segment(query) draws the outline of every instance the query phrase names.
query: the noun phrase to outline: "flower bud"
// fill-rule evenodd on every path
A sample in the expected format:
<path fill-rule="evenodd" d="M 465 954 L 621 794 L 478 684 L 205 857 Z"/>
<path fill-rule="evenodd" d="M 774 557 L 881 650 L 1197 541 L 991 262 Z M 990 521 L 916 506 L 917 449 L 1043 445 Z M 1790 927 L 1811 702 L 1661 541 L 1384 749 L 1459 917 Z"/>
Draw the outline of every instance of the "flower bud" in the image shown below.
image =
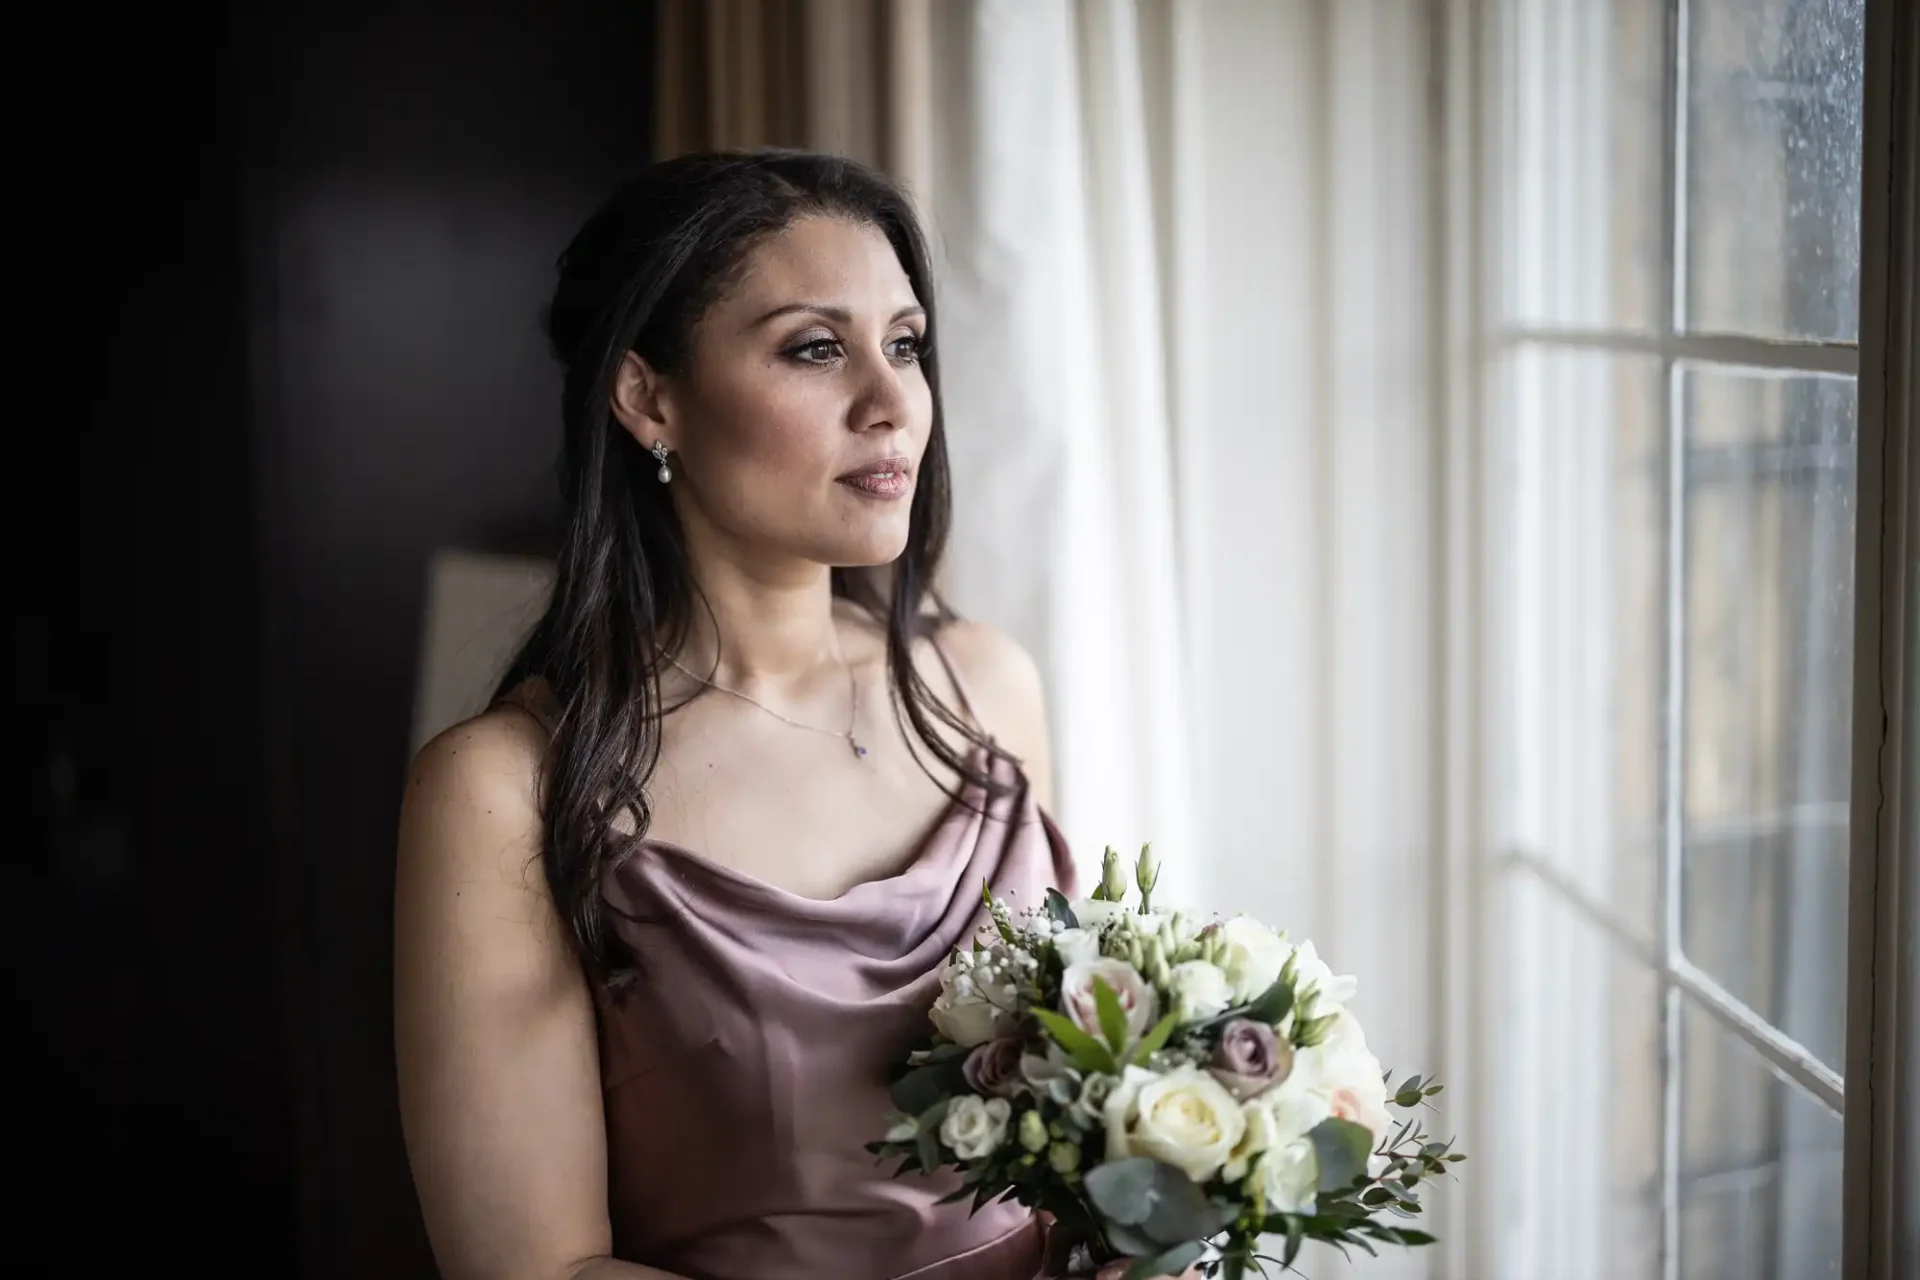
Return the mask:
<path fill-rule="evenodd" d="M 1052 1145 L 1049 1151 L 1049 1162 L 1055 1172 L 1063 1175 L 1071 1173 L 1078 1169 L 1081 1159 L 1081 1152 L 1077 1145 L 1066 1142 L 1060 1142 Z"/>
<path fill-rule="evenodd" d="M 1019 1142 L 1029 1152 L 1037 1153 L 1049 1146 L 1049 1137 L 1046 1124 L 1037 1110 L 1027 1110 L 1022 1115 L 1019 1127 Z"/>
<path fill-rule="evenodd" d="M 1109 847 L 1105 851 L 1103 859 L 1103 874 L 1101 887 L 1105 900 L 1119 902 L 1124 900 L 1127 888 L 1118 853 Z"/>
<path fill-rule="evenodd" d="M 1159 866 L 1158 861 L 1151 853 L 1151 843 L 1143 845 L 1136 863 L 1136 881 L 1143 894 L 1151 893 L 1157 882 Z"/>

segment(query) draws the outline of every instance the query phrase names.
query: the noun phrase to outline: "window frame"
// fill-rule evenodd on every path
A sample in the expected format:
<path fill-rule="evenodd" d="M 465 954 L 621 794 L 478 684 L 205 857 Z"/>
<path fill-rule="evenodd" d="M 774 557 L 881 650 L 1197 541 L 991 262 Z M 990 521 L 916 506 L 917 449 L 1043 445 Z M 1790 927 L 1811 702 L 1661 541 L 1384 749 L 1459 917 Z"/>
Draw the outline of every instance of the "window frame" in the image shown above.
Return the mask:
<path fill-rule="evenodd" d="M 1665 0 L 1661 299 L 1657 332 L 1493 324 L 1500 286 L 1503 139 L 1501 0 L 1440 0 L 1436 6 L 1435 184 L 1440 209 L 1434 384 L 1441 392 L 1445 435 L 1436 545 L 1446 607 L 1440 647 L 1445 873 L 1436 907 L 1445 1010 L 1442 1058 L 1456 1082 L 1451 1113 L 1462 1133 L 1483 1132 L 1498 1113 L 1486 1076 L 1495 1052 L 1487 903 L 1505 875 L 1521 869 L 1656 975 L 1661 994 L 1661 1275 L 1677 1277 L 1679 1036 L 1683 1003 L 1689 1003 L 1844 1122 L 1843 1274 L 1892 1280 L 1896 1255 L 1920 1230 L 1920 1175 L 1904 1172 L 1920 1154 L 1920 1053 L 1908 1047 L 1920 1025 L 1920 944 L 1899 945 L 1920 929 L 1920 807 L 1910 723 L 1920 718 L 1920 573 L 1901 574 L 1920 560 L 1920 444 L 1913 367 L 1920 334 L 1920 124 L 1920 20 L 1914 0 L 1867 0 L 1859 342 L 1806 341 L 1684 330 L 1686 138 L 1685 57 L 1692 0 Z M 1664 765 L 1657 938 L 1650 938 L 1536 852 L 1491 847 L 1498 650 L 1498 533 L 1483 512 L 1500 489 L 1486 415 L 1496 405 L 1491 383 L 1505 355 L 1521 347 L 1648 356 L 1659 360 L 1666 394 L 1663 425 L 1670 452 L 1679 445 L 1681 371 L 1688 366 L 1853 377 L 1857 387 L 1853 816 L 1849 847 L 1846 1078 L 1726 990 L 1684 956 L 1679 930 L 1680 772 L 1677 750 Z M 1445 1208 L 1441 1275 L 1490 1275 L 1498 1205 L 1469 1191 L 1460 1207 Z M 1669 624 L 1663 716 L 1667 743 L 1684 742 L 1681 627 Z M 1685 530 L 1667 529 L 1666 609 L 1684 606 L 1685 577 L 1675 564 Z M 1681 480 L 1679 456 L 1669 466 L 1670 485 Z"/>
<path fill-rule="evenodd" d="M 1852 811 L 1873 818 L 1852 823 L 1843 1210 L 1843 1275 L 1871 1280 L 1895 1280 L 1899 1263 L 1920 1248 L 1920 1109 L 1920 892 L 1920 694 L 1920 389 L 1916 389 L 1920 320 L 1920 4 L 1910 0 L 1867 0 L 1865 41 L 1859 461 Z"/>

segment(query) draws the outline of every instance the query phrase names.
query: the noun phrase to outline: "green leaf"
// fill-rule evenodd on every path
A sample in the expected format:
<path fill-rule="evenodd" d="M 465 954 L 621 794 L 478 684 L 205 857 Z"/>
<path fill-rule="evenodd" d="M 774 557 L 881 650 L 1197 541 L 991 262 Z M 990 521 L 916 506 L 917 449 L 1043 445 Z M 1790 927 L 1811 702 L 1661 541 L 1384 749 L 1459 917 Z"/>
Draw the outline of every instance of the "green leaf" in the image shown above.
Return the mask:
<path fill-rule="evenodd" d="M 1222 1280 L 1244 1280 L 1245 1276 L 1246 1260 L 1241 1254 L 1229 1254 L 1223 1259 L 1219 1274 Z"/>
<path fill-rule="evenodd" d="M 1248 1019 L 1271 1026 L 1276 1025 L 1293 1009 L 1294 992 L 1291 982 L 1285 978 L 1277 980 L 1249 1005 L 1244 1015 Z"/>
<path fill-rule="evenodd" d="M 955 1057 L 914 1067 L 892 1083 L 890 1092 L 893 1103 L 900 1111 L 917 1116 L 933 1105 L 960 1091 L 965 1086 L 961 1058 Z"/>
<path fill-rule="evenodd" d="M 1173 1031 L 1177 1027 L 1179 1015 L 1176 1011 L 1167 1014 L 1152 1027 L 1134 1049 L 1129 1059 L 1132 1064 L 1144 1065 L 1153 1054 L 1163 1048 Z"/>
<path fill-rule="evenodd" d="M 1364 1175 L 1371 1147 L 1371 1132 L 1362 1125 L 1336 1118 L 1330 1118 L 1315 1126 L 1308 1135 L 1313 1144 L 1318 1162 L 1319 1177 L 1317 1187 L 1320 1192 L 1337 1191 L 1347 1187 Z"/>
<path fill-rule="evenodd" d="M 1203 1241 L 1194 1240 L 1176 1246 L 1154 1257 L 1140 1258 L 1126 1272 L 1127 1280 L 1156 1280 L 1160 1277 L 1177 1276 L 1199 1259 L 1206 1247 Z"/>
<path fill-rule="evenodd" d="M 1053 1011 L 1035 1008 L 1032 1013 L 1052 1038 L 1065 1050 L 1073 1064 L 1081 1070 L 1115 1074 L 1116 1069 L 1112 1054 L 1105 1045 L 1080 1029 L 1068 1018 Z"/>
<path fill-rule="evenodd" d="M 1144 1223 L 1153 1210 L 1157 1183 L 1156 1161 L 1146 1157 L 1131 1157 L 1102 1164 L 1087 1173 L 1083 1185 L 1095 1208 L 1110 1221 L 1126 1226 L 1137 1226 Z"/>
<path fill-rule="evenodd" d="M 1132 1257 L 1149 1257 L 1160 1253 L 1164 1246 L 1149 1237 L 1135 1227 L 1108 1221 L 1103 1227 L 1108 1243 L 1125 1256 Z"/>
<path fill-rule="evenodd" d="M 1289 1214 L 1284 1216 L 1285 1228 L 1285 1246 L 1282 1261 L 1283 1268 L 1291 1268 L 1303 1245 L 1304 1225 L 1300 1216 L 1295 1214 Z"/>
<path fill-rule="evenodd" d="M 1079 924 L 1076 917 L 1064 895 L 1054 888 L 1048 888 L 1045 897 L 1045 904 L 1048 915 L 1054 920 L 1060 922 L 1064 928 L 1078 928 Z"/>
<path fill-rule="evenodd" d="M 1093 994 L 1102 1031 L 1115 1058 L 1119 1058 L 1126 1050 L 1128 1030 L 1127 1017 L 1119 1002 L 1117 995 L 1103 978 L 1095 977 L 1093 981 Z"/>
<path fill-rule="evenodd" d="M 940 1164 L 940 1149 L 936 1133 L 932 1131 L 923 1129 L 916 1138 L 916 1152 L 922 1171 L 930 1173 L 936 1170 Z"/>
<path fill-rule="evenodd" d="M 1143 1226 L 1144 1231 L 1164 1247 L 1212 1236 L 1225 1227 L 1235 1215 L 1230 1209 L 1209 1200 L 1201 1189 L 1182 1171 L 1168 1164 L 1156 1162 L 1155 1202 Z"/>

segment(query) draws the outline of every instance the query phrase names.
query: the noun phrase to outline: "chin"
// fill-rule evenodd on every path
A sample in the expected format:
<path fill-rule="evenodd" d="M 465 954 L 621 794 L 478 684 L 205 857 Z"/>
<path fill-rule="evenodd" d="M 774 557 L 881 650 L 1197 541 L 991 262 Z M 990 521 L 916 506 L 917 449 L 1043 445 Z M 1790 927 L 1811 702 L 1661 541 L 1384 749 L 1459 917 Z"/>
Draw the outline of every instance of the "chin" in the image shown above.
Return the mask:
<path fill-rule="evenodd" d="M 831 545 L 819 548 L 820 553 L 811 558 L 836 568 L 863 568 L 883 566 L 896 561 L 906 550 L 907 538 L 904 528 L 899 531 L 875 529 L 865 536 L 837 538 Z"/>

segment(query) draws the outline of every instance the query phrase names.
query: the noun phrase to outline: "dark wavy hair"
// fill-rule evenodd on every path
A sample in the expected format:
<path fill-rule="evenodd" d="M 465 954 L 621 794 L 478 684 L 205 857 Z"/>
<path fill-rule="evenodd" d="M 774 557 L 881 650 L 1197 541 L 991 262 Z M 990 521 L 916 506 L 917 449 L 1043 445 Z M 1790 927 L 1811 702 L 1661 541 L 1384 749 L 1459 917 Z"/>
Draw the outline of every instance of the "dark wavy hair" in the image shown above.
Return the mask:
<path fill-rule="evenodd" d="M 952 730 L 963 744 L 995 750 L 981 732 L 943 703 L 918 673 L 910 652 L 915 639 L 954 617 L 932 586 L 950 523 L 949 464 L 944 437 L 929 255 L 909 200 L 894 183 L 867 166 L 840 157 L 773 150 L 685 156 L 655 164 L 614 192 L 577 233 L 558 261 L 559 280 L 545 319 L 549 342 L 565 369 L 560 474 L 565 521 L 551 601 L 498 687 L 499 699 L 537 678 L 548 686 L 551 734 L 542 776 L 543 860 L 546 880 L 590 978 L 615 989 L 633 976 L 633 960 L 607 925 L 603 878 L 646 835 L 651 819 L 647 785 L 661 751 L 661 667 L 684 643 L 699 595 L 674 507 L 654 476 L 658 463 L 613 419 L 610 402 L 618 369 L 630 350 L 669 375 L 687 367 L 702 316 L 739 276 L 753 247 L 801 218 L 832 215 L 872 226 L 886 235 L 927 314 L 927 344 L 920 363 L 933 395 L 932 425 L 912 501 L 907 546 L 897 560 L 876 570 L 833 569 L 830 589 L 885 627 L 892 706 L 908 735 L 965 784 L 998 787 L 936 724 Z"/>

